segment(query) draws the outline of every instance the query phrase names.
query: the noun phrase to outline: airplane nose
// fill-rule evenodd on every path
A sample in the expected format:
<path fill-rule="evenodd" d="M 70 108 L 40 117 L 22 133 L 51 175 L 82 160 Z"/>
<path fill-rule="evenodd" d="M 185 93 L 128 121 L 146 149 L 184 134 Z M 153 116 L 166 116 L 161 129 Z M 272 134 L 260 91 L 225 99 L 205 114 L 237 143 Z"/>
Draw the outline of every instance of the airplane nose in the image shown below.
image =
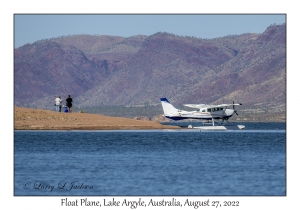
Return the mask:
<path fill-rule="evenodd" d="M 225 113 L 227 116 L 232 116 L 234 112 L 235 111 L 231 109 L 227 109 L 226 108 Z"/>

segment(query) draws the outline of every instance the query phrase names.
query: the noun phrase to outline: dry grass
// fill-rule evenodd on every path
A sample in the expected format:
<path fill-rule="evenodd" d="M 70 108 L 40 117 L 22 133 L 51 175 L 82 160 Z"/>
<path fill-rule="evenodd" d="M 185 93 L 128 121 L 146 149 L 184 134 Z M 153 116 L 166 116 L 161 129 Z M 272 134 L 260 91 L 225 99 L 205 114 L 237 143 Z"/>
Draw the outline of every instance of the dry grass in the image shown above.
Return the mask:
<path fill-rule="evenodd" d="M 148 129 L 177 129 L 180 127 L 174 126 L 164 126 L 157 122 L 153 121 L 144 121 L 132 119 L 117 117 L 111 117 L 98 114 L 78 113 L 67 113 L 61 112 L 61 113 L 48 110 L 44 110 L 27 108 L 14 107 L 14 129 L 17 130 L 107 130 Z"/>

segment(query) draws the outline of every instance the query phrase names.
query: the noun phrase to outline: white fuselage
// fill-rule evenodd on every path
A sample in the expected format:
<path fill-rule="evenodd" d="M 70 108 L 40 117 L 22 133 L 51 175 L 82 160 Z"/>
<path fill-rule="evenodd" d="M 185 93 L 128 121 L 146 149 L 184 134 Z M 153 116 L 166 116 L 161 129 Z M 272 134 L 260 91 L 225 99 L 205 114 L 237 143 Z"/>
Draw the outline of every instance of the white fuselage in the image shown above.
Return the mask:
<path fill-rule="evenodd" d="M 164 117 L 170 118 L 174 118 L 178 117 L 182 118 L 199 119 L 213 119 L 211 118 L 218 119 L 229 118 L 233 115 L 234 111 L 233 109 L 227 109 L 218 107 L 216 108 L 204 108 L 200 110 L 194 111 L 189 111 L 177 110 L 177 112 L 170 113 L 169 112 L 167 116 Z"/>

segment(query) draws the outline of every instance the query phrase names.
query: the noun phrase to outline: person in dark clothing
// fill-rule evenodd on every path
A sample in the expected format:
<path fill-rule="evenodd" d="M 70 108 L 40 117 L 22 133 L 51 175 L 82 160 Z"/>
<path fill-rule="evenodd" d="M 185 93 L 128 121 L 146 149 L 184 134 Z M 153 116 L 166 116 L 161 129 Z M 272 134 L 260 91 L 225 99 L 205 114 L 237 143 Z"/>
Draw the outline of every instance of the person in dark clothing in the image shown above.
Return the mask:
<path fill-rule="evenodd" d="M 68 112 L 72 112 L 72 99 L 70 95 L 68 95 L 68 98 L 66 100 L 66 105 L 68 108 Z"/>

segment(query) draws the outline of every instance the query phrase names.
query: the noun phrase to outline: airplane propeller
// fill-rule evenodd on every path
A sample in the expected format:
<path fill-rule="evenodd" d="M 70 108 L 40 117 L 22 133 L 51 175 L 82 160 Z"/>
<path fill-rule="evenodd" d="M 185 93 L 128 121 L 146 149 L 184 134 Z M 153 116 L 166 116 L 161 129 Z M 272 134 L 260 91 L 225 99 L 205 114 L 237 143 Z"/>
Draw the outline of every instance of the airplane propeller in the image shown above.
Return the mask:
<path fill-rule="evenodd" d="M 238 115 L 237 110 L 235 110 L 235 105 L 234 104 L 235 104 L 233 100 L 233 108 L 235 114 Z M 240 105 L 242 105 L 241 103 Z"/>

